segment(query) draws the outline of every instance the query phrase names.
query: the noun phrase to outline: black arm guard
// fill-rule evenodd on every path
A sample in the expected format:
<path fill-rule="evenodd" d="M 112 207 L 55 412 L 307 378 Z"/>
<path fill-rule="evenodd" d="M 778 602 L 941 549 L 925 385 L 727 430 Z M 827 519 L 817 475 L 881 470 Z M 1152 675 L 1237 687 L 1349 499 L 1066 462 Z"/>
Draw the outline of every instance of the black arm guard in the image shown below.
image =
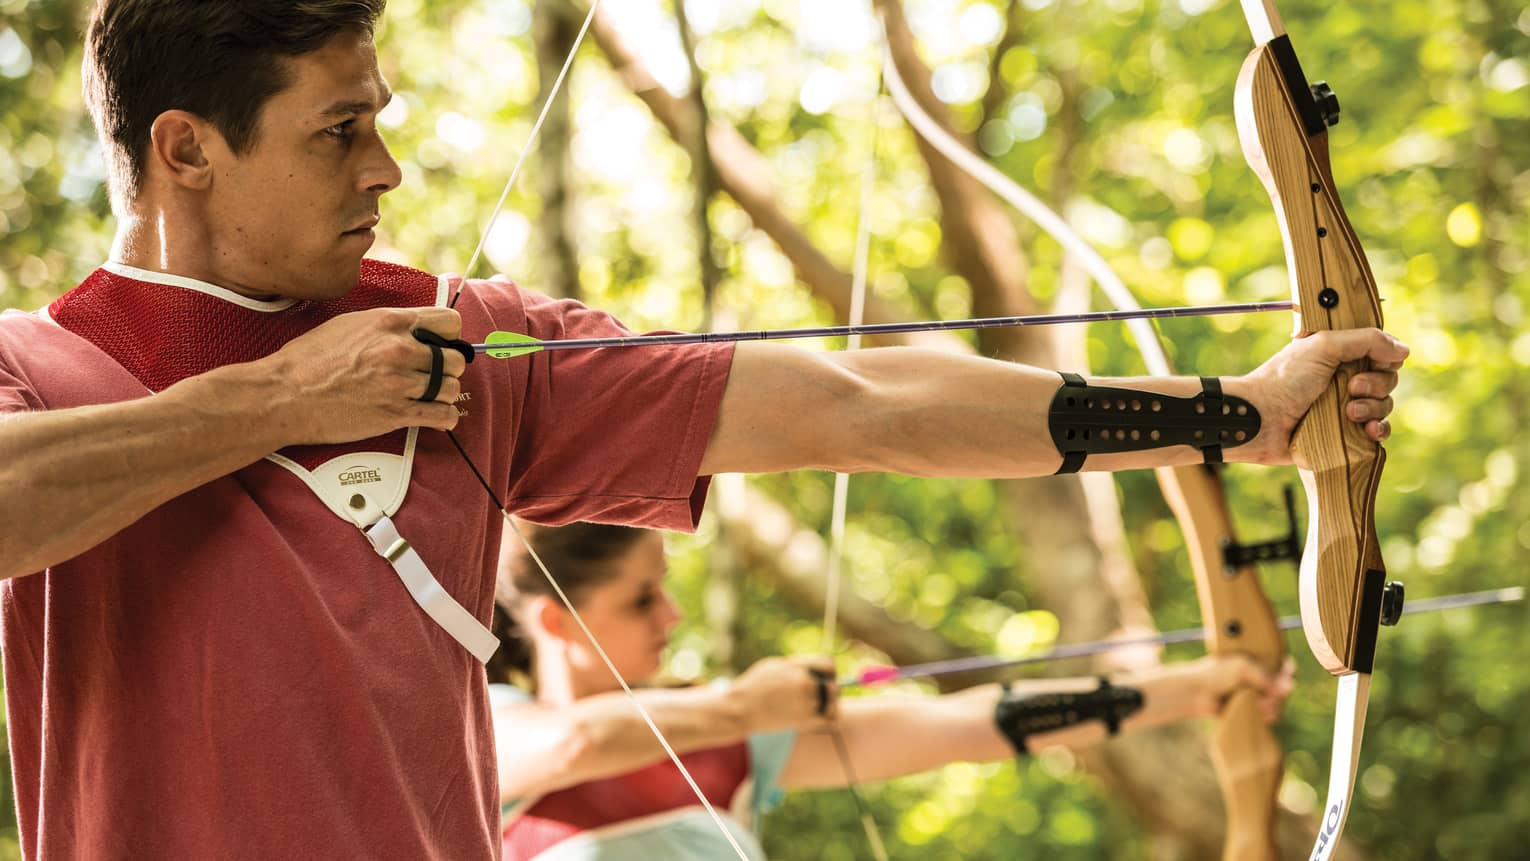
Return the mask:
<path fill-rule="evenodd" d="M 1242 398 L 1224 395 L 1218 378 L 1201 377 L 1203 392 L 1191 398 L 1179 398 L 1144 391 L 1090 385 L 1078 374 L 1062 373 L 1064 382 L 1051 403 L 1048 419 L 1051 436 L 1063 460 L 1056 474 L 1078 472 L 1089 454 L 1137 451 L 1184 444 L 1200 449 L 1206 463 L 1222 462 L 1222 447 L 1236 447 L 1255 437 L 1262 422 L 1254 406 Z"/>
<path fill-rule="evenodd" d="M 1111 736 L 1117 734 L 1122 721 L 1142 708 L 1144 700 L 1141 692 L 1134 688 L 1113 686 L 1102 676 L 1097 690 L 1080 693 L 1054 693 L 1019 696 L 1011 694 L 1008 683 L 1003 684 L 1003 693 L 995 707 L 995 721 L 999 730 L 1010 742 L 1019 756 L 1027 753 L 1027 738 L 1033 734 L 1058 730 L 1092 720 L 1102 720 Z"/>

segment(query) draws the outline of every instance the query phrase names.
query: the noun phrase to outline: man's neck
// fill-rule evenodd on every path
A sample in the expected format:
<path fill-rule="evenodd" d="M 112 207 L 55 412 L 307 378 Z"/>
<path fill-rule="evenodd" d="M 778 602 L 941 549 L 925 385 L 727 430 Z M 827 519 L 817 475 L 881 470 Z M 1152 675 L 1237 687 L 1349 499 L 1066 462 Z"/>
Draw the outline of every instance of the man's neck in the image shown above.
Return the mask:
<path fill-rule="evenodd" d="M 118 227 L 113 242 L 110 255 L 112 261 L 144 270 L 190 275 L 173 269 L 165 242 L 160 234 L 160 227 L 140 213 L 130 213 L 120 217 Z"/>
<path fill-rule="evenodd" d="M 212 247 L 212 239 L 199 229 L 183 230 L 166 210 L 130 212 L 120 217 L 110 256 L 113 262 L 140 269 L 185 277 L 212 284 L 253 299 L 266 300 L 280 298 L 266 291 L 248 287 L 237 279 L 209 264 L 206 250 Z"/>

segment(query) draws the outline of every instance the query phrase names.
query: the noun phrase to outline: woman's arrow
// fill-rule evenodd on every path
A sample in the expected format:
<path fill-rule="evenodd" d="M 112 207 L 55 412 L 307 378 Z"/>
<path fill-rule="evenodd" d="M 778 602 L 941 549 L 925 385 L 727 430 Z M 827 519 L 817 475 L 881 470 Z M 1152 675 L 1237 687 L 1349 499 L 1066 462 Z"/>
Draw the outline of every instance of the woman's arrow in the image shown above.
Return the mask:
<path fill-rule="evenodd" d="M 1130 647 L 1164 645 L 1203 641 L 1207 635 L 1206 628 L 1193 628 L 1142 636 L 1110 639 L 1060 646 L 1043 653 L 1017 658 L 982 656 L 946 660 L 903 666 L 870 666 L 838 681 L 841 688 L 865 687 L 914 678 L 930 678 L 960 673 L 1000 669 L 1095 655 Z M 1411 601 L 1405 605 L 1402 614 L 1409 615 L 1469 607 L 1522 601 L 1525 593 L 1523 586 L 1459 594 Z M 1283 617 L 1279 623 L 1280 630 L 1293 630 L 1302 628 L 1301 615 Z"/>

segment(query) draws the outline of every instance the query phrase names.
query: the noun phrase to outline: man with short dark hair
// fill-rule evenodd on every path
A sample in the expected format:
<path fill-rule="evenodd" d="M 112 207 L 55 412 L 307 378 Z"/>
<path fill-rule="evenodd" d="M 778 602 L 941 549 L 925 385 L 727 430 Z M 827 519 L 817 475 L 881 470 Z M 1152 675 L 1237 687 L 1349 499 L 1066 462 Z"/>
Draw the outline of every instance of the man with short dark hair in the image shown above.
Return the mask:
<path fill-rule="evenodd" d="M 491 280 L 465 283 L 456 310 L 445 308 L 446 279 L 364 259 L 383 197 L 401 178 L 375 122 L 389 98 L 371 40 L 383 0 L 101 0 L 90 19 L 85 63 L 88 101 L 103 140 L 119 227 L 110 261 L 41 313 L 0 315 L 0 609 L 9 727 L 23 850 L 29 857 L 495 857 L 499 813 L 483 668 L 502 518 L 441 431 L 450 429 L 508 509 L 540 521 L 596 520 L 671 529 L 693 529 L 711 474 L 815 467 L 991 477 L 1050 474 L 1062 460 L 1048 430 L 1058 376 L 1031 367 L 903 349 L 817 355 L 769 344 L 547 354 L 471 365 L 441 342 L 505 329 L 550 339 L 626 333 L 607 315 Z M 1381 440 L 1405 347 L 1378 331 L 1351 331 L 1296 341 L 1249 376 L 1226 378 L 1222 391 L 1262 419 L 1257 431 L 1225 449 L 1228 459 L 1286 463 L 1289 433 L 1344 360 L 1369 359 L 1374 370 L 1352 377 L 1347 415 Z M 1090 456 L 1090 468 L 1117 469 L 1198 462 L 1205 453 L 1184 446 Z M 1198 380 L 1115 380 L 1167 404 L 1201 397 Z"/>

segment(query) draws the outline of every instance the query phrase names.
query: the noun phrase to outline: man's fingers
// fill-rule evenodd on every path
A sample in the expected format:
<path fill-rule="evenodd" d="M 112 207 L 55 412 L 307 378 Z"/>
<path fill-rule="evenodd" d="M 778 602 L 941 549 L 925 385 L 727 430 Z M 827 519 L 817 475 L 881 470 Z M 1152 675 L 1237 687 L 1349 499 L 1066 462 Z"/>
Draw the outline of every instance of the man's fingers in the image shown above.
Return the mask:
<path fill-rule="evenodd" d="M 1276 675 L 1276 691 L 1283 697 L 1292 693 L 1295 688 L 1295 672 L 1296 666 L 1295 661 L 1289 654 L 1284 660 L 1279 671 Z"/>
<path fill-rule="evenodd" d="M 427 329 L 449 340 L 459 338 L 462 330 L 461 316 L 455 309 L 431 307 L 418 309 L 416 315 L 410 328 Z"/>
<path fill-rule="evenodd" d="M 1234 656 L 1237 673 L 1236 680 L 1239 687 L 1248 687 L 1258 692 L 1262 695 L 1267 695 L 1274 683 L 1273 677 L 1253 661 L 1241 656 Z"/>
<path fill-rule="evenodd" d="M 1279 718 L 1284 702 L 1294 690 L 1294 662 L 1288 655 L 1279 672 L 1274 675 L 1271 686 L 1263 692 L 1260 702 L 1261 711 L 1268 722 L 1273 722 Z"/>
<path fill-rule="evenodd" d="M 443 375 L 436 393 L 430 403 L 454 404 L 462 392 L 460 379 L 447 375 Z M 428 372 L 410 374 L 410 383 L 406 392 L 410 400 L 419 400 L 428 390 L 430 376 Z"/>
<path fill-rule="evenodd" d="M 411 335 L 409 351 L 415 369 L 429 374 L 435 360 L 434 353 L 439 349 L 442 355 L 442 376 L 460 377 L 466 371 L 467 359 L 456 347 L 443 347 L 420 340 L 421 336 Z"/>
<path fill-rule="evenodd" d="M 1321 333 L 1327 342 L 1331 357 L 1341 362 L 1369 359 L 1374 369 L 1385 371 L 1394 371 L 1400 368 L 1409 355 L 1409 348 L 1393 336 L 1376 328 L 1332 330 Z"/>
<path fill-rule="evenodd" d="M 1350 396 L 1359 398 L 1372 397 L 1385 397 L 1395 390 L 1398 382 L 1398 373 L 1394 370 L 1373 370 L 1357 374 L 1350 379 L 1348 388 Z"/>
<path fill-rule="evenodd" d="M 454 403 L 461 390 L 459 378 L 466 371 L 467 357 L 455 347 L 449 347 L 443 342 L 453 339 L 460 330 L 460 317 L 449 309 L 426 309 L 430 311 L 446 311 L 445 315 L 422 312 L 414 320 L 410 331 L 411 351 L 414 362 L 413 370 L 421 372 L 410 376 L 423 376 L 423 382 L 417 386 L 412 397 L 417 400 Z"/>
<path fill-rule="evenodd" d="M 438 430 L 450 430 L 456 427 L 460 417 L 457 409 L 449 404 L 438 401 L 418 402 L 411 406 L 410 419 L 406 425 L 431 428 Z"/>
<path fill-rule="evenodd" d="M 466 370 L 466 361 L 462 354 L 453 349 L 443 350 L 443 375 L 450 378 L 460 378 Z"/>
<path fill-rule="evenodd" d="M 1377 398 L 1357 398 L 1350 401 L 1345 408 L 1346 414 L 1353 422 L 1365 422 L 1384 419 L 1391 414 L 1394 404 L 1392 397 Z"/>

